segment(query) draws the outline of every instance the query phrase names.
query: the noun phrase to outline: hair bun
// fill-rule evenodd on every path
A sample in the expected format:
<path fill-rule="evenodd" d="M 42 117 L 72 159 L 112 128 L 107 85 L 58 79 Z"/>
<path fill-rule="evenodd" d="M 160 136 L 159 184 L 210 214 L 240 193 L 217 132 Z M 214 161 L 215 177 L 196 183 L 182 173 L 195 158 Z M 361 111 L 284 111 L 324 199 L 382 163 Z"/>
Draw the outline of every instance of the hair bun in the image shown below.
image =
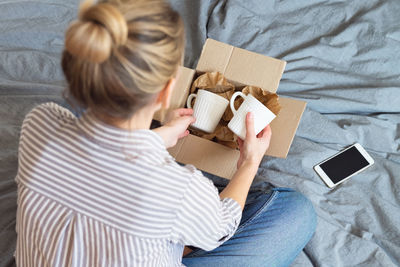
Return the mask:
<path fill-rule="evenodd" d="M 125 44 L 128 36 L 128 28 L 127 23 L 124 17 L 118 9 L 112 5 L 107 3 L 102 3 L 90 6 L 89 2 L 85 2 L 81 5 L 79 20 L 71 25 L 66 32 L 65 48 L 70 54 L 95 63 L 101 63 L 108 59 L 113 48 Z"/>

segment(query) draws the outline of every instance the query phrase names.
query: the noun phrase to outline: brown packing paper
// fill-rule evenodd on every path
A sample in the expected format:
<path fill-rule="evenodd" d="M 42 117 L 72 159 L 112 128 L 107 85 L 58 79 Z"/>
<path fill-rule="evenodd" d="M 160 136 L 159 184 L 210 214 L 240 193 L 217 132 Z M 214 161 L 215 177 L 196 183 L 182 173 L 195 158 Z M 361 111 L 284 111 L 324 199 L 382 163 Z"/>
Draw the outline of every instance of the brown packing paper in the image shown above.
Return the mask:
<path fill-rule="evenodd" d="M 230 100 L 235 91 L 235 86 L 231 83 L 219 72 L 207 72 L 198 77 L 193 83 L 191 88 L 190 93 L 196 93 L 198 89 L 202 89 L 210 91 Z M 229 106 L 228 107 L 214 133 L 206 133 L 195 130 L 191 130 L 192 134 L 208 140 L 211 140 L 231 148 L 238 148 L 237 142 L 237 138 L 231 130 L 226 126 L 233 117 L 233 114 Z M 277 116 L 281 108 L 279 104 L 278 96 L 277 94 L 262 90 L 260 87 L 252 86 L 247 86 L 242 89 L 243 94 L 251 94 L 268 108 Z M 235 101 L 234 105 L 236 109 L 239 108 L 243 100 L 240 96 Z"/>
<path fill-rule="evenodd" d="M 263 104 L 277 116 L 278 115 L 281 108 L 278 95 L 276 93 L 272 93 L 255 86 L 247 86 L 241 91 L 245 94 L 248 95 L 249 93 L 252 95 Z M 239 97 L 235 100 L 234 106 L 235 104 L 235 108 L 238 108 L 243 101 L 243 98 Z"/>
<path fill-rule="evenodd" d="M 191 89 L 191 93 L 193 93 L 197 91 L 197 89 L 205 89 L 214 93 L 216 93 L 223 96 L 226 92 L 230 91 L 234 91 L 235 87 L 232 83 L 228 82 L 224 76 L 221 73 L 217 72 L 207 72 L 197 77 L 197 78 L 193 83 Z"/>

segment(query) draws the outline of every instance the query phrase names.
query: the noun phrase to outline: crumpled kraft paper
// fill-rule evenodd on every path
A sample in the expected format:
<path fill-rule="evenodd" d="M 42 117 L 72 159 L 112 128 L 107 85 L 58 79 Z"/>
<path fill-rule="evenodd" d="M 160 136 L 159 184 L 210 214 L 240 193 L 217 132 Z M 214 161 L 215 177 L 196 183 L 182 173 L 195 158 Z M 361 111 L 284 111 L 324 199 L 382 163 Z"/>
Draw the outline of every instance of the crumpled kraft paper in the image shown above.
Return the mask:
<path fill-rule="evenodd" d="M 247 95 L 250 93 L 252 95 L 263 104 L 276 115 L 278 115 L 281 109 L 281 107 L 279 103 L 279 97 L 276 93 L 272 93 L 268 91 L 263 90 L 259 87 L 253 86 L 245 86 L 247 87 L 243 88 L 242 92 Z M 243 98 L 239 97 L 238 97 L 234 104 L 237 109 L 241 104 L 243 102 Z"/>
<path fill-rule="evenodd" d="M 235 86 L 231 83 L 219 72 L 207 72 L 200 76 L 193 82 L 190 93 L 196 93 L 198 89 L 202 89 L 210 91 L 230 100 L 235 91 Z M 237 137 L 227 126 L 229 122 L 233 117 L 233 114 L 229 106 L 228 106 L 214 133 L 206 133 L 196 130 L 191 129 L 191 133 L 195 135 L 224 145 L 235 149 L 238 148 Z M 247 86 L 242 89 L 243 94 L 251 94 L 262 103 L 277 116 L 281 108 L 279 104 L 279 98 L 277 94 L 262 90 L 261 88 L 254 86 Z M 238 109 L 243 101 L 243 97 L 236 97 L 234 104 L 235 108 Z"/>

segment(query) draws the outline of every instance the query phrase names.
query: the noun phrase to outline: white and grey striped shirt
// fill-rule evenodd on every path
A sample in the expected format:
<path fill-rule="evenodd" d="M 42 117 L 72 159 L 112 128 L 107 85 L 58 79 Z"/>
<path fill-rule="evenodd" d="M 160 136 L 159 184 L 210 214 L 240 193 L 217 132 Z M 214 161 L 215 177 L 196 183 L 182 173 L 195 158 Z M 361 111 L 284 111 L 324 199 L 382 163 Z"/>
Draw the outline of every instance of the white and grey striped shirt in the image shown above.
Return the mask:
<path fill-rule="evenodd" d="M 181 266 L 184 245 L 191 245 L 207 250 L 212 250 L 231 237 L 237 229 L 241 216 L 241 209 L 237 202 L 229 198 L 221 200 L 213 183 L 191 165 L 179 166 L 165 148 L 162 138 L 152 130 L 141 130 L 129 131 L 112 127 L 97 120 L 88 112 L 78 119 L 69 111 L 54 103 L 46 103 L 35 108 L 26 117 L 22 126 L 19 148 L 19 167 L 16 179 L 18 186 L 18 205 L 16 229 L 18 236 L 15 255 L 17 266 Z"/>

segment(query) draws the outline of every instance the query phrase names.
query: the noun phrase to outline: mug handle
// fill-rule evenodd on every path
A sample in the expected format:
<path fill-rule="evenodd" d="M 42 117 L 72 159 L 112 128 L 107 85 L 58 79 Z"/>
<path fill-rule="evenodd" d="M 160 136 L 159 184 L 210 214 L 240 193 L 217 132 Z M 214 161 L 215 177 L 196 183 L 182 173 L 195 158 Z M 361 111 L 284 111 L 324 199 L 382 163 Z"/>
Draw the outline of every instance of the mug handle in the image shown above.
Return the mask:
<path fill-rule="evenodd" d="M 241 96 L 242 98 L 246 99 L 247 96 L 244 93 L 240 92 L 235 92 L 232 96 L 230 100 L 230 107 L 234 115 L 235 115 L 237 111 L 234 107 L 234 102 L 237 96 Z"/>
<path fill-rule="evenodd" d="M 192 107 L 191 103 L 193 98 L 197 97 L 197 94 L 191 93 L 193 94 L 190 94 L 187 100 L 187 107 L 191 109 Z"/>

